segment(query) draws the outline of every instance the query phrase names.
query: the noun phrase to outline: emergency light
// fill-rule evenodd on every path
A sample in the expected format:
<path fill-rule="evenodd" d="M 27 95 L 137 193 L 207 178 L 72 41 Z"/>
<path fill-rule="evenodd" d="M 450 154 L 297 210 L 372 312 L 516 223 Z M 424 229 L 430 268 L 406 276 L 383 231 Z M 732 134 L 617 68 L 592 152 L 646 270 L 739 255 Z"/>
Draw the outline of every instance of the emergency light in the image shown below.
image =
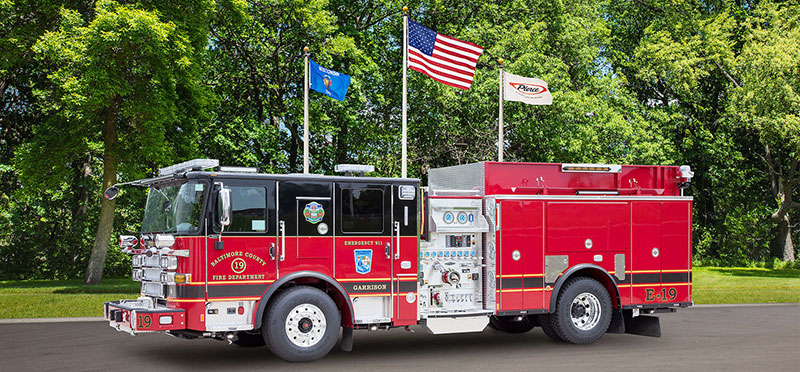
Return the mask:
<path fill-rule="evenodd" d="M 202 170 L 212 168 L 219 166 L 219 160 L 215 159 L 195 159 L 188 161 L 177 164 L 159 169 L 159 176 L 171 175 L 177 173 L 184 172 L 192 170 Z"/>

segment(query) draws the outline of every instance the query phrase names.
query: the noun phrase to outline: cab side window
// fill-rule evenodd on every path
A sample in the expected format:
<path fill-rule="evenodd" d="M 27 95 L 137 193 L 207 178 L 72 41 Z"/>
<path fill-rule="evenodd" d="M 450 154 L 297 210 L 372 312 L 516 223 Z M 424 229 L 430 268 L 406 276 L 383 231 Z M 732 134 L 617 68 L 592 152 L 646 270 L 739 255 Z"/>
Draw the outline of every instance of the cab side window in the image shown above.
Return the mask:
<path fill-rule="evenodd" d="M 341 227 L 343 233 L 350 234 L 368 233 L 369 234 L 379 234 L 383 232 L 384 220 L 384 191 L 380 189 L 341 189 L 341 212 L 342 220 Z"/>
<path fill-rule="evenodd" d="M 266 231 L 267 222 L 266 217 L 266 188 L 262 187 L 252 187 L 224 186 L 231 190 L 231 196 L 232 218 L 231 224 L 225 228 L 225 232 L 262 233 Z"/>

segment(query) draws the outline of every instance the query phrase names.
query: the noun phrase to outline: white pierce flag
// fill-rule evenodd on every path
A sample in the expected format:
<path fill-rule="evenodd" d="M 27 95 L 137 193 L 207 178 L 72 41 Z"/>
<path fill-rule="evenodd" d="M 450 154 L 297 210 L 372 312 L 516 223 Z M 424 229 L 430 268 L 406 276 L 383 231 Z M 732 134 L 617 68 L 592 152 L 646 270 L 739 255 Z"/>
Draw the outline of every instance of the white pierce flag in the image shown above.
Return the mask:
<path fill-rule="evenodd" d="M 525 77 L 503 72 L 504 76 L 504 99 L 508 101 L 517 101 L 535 105 L 548 105 L 552 104 L 552 96 L 546 82 L 540 79 Z"/>

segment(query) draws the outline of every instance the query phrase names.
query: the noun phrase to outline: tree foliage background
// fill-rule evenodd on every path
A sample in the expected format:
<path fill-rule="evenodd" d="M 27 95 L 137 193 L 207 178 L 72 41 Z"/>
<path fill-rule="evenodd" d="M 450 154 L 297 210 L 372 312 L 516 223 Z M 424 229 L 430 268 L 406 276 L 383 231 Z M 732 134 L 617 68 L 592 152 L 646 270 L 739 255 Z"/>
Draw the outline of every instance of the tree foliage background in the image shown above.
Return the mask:
<path fill-rule="evenodd" d="M 344 103 L 311 92 L 311 172 L 331 174 L 336 163 L 375 164 L 377 175 L 399 176 L 402 46 L 402 6 L 409 6 L 411 18 L 437 31 L 484 46 L 472 89 L 466 92 L 445 86 L 415 72 L 409 72 L 410 176 L 425 179 L 428 168 L 495 159 L 498 58 L 504 58 L 506 71 L 547 80 L 554 95 L 553 106 L 506 105 L 506 160 L 513 161 L 691 165 L 697 174 L 689 193 L 694 196 L 694 243 L 696 260 L 720 264 L 741 264 L 772 259 L 794 260 L 800 173 L 800 9 L 792 1 L 556 0 L 457 1 L 453 0 L 222 0 L 180 1 L 0 0 L 0 279 L 69 278 L 84 276 L 95 239 L 108 240 L 97 231 L 101 218 L 101 190 L 113 174 L 120 182 L 153 175 L 159 167 L 197 157 L 219 158 L 222 164 L 258 167 L 262 172 L 293 173 L 302 169 L 302 48 L 309 45 L 313 59 L 322 65 L 354 76 Z M 144 211 L 144 190 L 127 188 L 116 204 L 112 235 L 137 232 Z M 130 261 L 112 248 L 104 262 L 106 275 L 127 275 Z M 119 143 L 106 141 L 110 122 Z M 113 157 L 116 166 L 111 173 L 105 168 Z"/>

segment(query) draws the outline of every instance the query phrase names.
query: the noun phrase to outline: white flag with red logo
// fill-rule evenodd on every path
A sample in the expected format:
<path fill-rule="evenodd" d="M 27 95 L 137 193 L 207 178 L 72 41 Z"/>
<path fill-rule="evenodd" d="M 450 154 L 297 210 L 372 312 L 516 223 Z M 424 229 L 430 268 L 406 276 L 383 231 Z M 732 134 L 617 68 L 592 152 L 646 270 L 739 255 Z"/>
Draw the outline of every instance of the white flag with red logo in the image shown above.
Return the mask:
<path fill-rule="evenodd" d="M 548 105 L 552 104 L 552 96 L 547 83 L 540 79 L 525 77 L 503 72 L 504 99 L 508 101 L 517 101 L 535 105 Z"/>

